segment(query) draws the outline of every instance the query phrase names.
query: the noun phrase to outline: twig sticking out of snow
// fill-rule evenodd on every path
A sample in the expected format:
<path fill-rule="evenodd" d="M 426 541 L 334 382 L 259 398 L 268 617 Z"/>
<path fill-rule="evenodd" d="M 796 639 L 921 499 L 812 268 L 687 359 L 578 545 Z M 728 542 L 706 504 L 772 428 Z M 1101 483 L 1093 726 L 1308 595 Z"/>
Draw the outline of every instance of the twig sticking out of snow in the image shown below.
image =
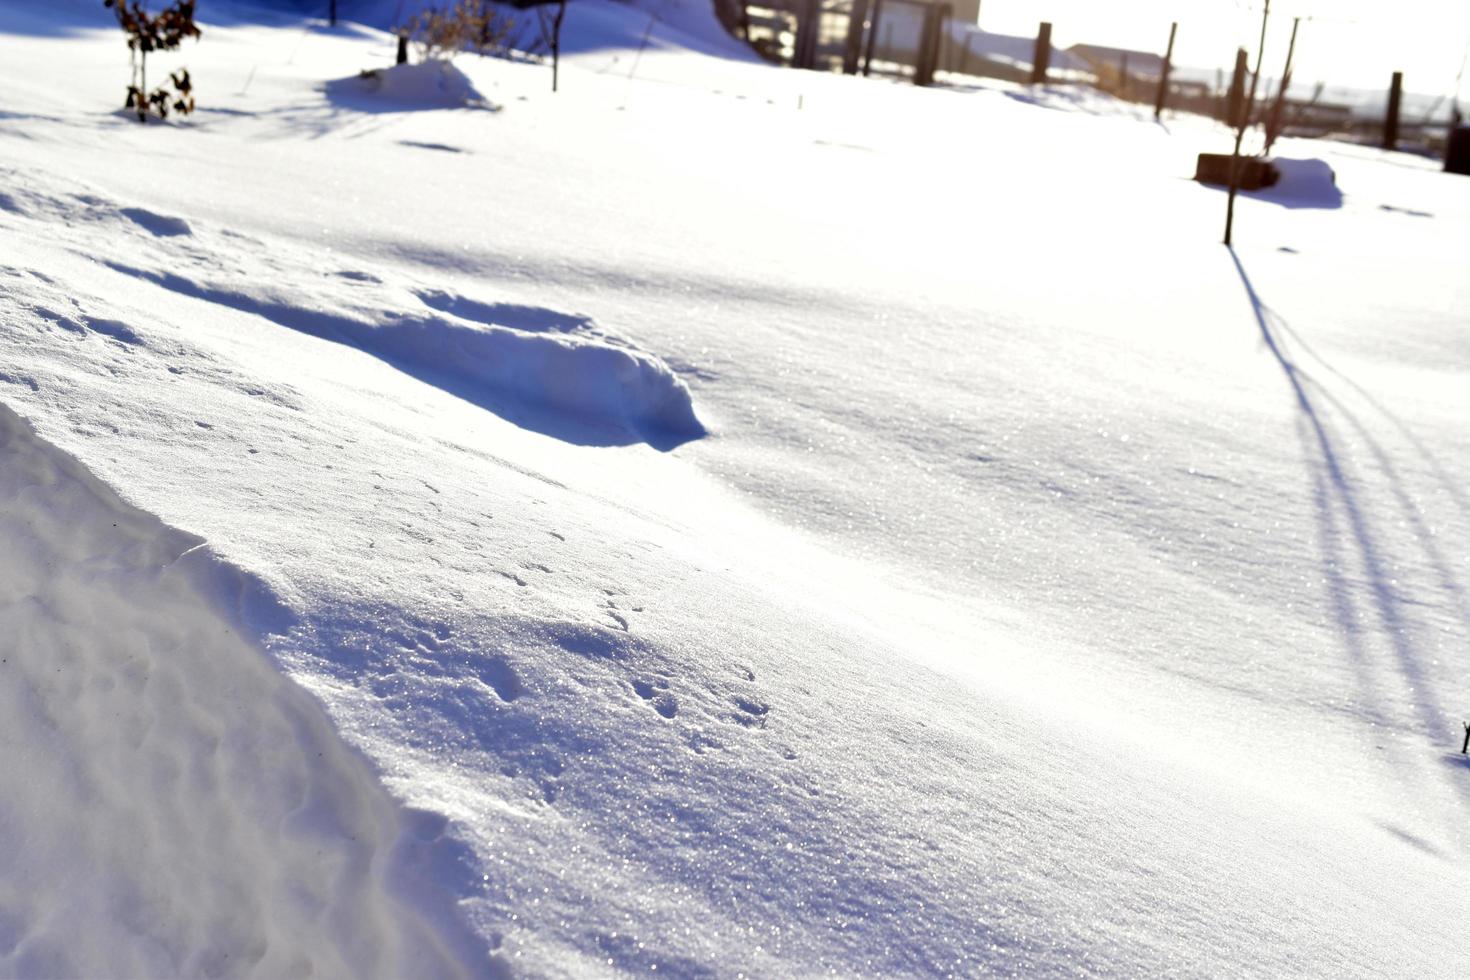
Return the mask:
<path fill-rule="evenodd" d="M 654 25 L 657 19 L 657 15 L 652 13 L 630 69 L 625 90 L 625 96 L 620 110 L 626 109 L 631 89 L 631 85 L 643 52 L 647 45 Z"/>

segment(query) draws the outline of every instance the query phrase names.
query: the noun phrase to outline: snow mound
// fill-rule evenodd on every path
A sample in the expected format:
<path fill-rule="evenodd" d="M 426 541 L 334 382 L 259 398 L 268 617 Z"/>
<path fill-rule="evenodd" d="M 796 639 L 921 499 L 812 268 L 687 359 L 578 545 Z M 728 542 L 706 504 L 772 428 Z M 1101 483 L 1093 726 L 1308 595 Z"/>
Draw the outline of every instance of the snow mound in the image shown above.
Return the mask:
<path fill-rule="evenodd" d="M 410 282 L 385 270 L 339 269 L 322 272 L 320 254 L 296 246 L 194 227 L 179 219 L 113 203 L 93 193 L 30 189 L 0 202 L 13 215 L 61 222 L 87 236 L 72 243 L 112 269 L 205 302 L 260 316 L 281 326 L 359 348 L 416 377 L 527 427 L 579 444 L 616 445 L 642 441 L 662 450 L 705 435 L 686 384 L 659 358 L 598 327 L 591 318 L 527 304 L 491 300 Z M 70 310 L 65 296 L 32 308 L 33 313 L 74 333 L 103 332 L 119 339 L 142 342 L 131 328 Z"/>
<path fill-rule="evenodd" d="M 1275 183 L 1260 189 L 1239 191 L 1242 197 L 1290 209 L 1312 209 L 1335 210 L 1342 207 L 1345 199 L 1336 182 L 1336 174 L 1330 165 L 1320 159 L 1271 158 L 1267 162 L 1275 169 L 1277 177 Z M 1226 185 L 1200 182 L 1198 186 L 1220 193 L 1228 192 Z"/>
<path fill-rule="evenodd" d="M 218 561 L 201 541 L 125 504 L 73 459 L 40 439 L 11 411 L 0 405 L 0 633 L 7 638 L 0 663 L 0 735 L 10 770 L 0 824 L 7 873 L 0 881 L 0 974 L 11 976 L 307 976 L 463 976 L 489 968 L 447 908 L 433 924 L 422 914 L 425 871 L 453 859 L 433 817 L 402 810 L 388 797 L 365 762 L 343 744 L 319 707 L 241 636 L 290 620 L 253 580 Z"/>
<path fill-rule="evenodd" d="M 1344 198 L 1337 185 L 1335 172 L 1326 161 L 1314 158 L 1306 159 L 1274 158 L 1270 161 L 1280 175 L 1278 181 L 1268 188 L 1253 195 L 1289 207 L 1322 208 L 1336 208 L 1341 206 Z"/>
<path fill-rule="evenodd" d="M 356 107 L 365 109 L 385 105 L 407 108 L 446 108 L 489 107 L 490 103 L 463 72 L 448 61 L 433 60 L 415 64 L 404 64 L 364 72 L 357 76 L 331 81 L 325 86 L 328 96 L 338 102 L 359 103 Z"/>
<path fill-rule="evenodd" d="M 252 278 L 222 280 L 193 269 L 187 274 L 107 262 L 112 269 L 146 279 L 175 292 L 263 317 L 283 326 L 323 338 L 341 341 L 380 357 L 409 374 L 530 427 L 579 444 L 616 444 L 640 440 L 665 450 L 705 435 L 687 387 L 661 359 L 629 347 L 614 345 L 597 338 L 544 334 L 493 323 L 477 323 L 450 315 L 393 308 L 387 301 L 324 294 L 315 282 L 288 283 Z"/>

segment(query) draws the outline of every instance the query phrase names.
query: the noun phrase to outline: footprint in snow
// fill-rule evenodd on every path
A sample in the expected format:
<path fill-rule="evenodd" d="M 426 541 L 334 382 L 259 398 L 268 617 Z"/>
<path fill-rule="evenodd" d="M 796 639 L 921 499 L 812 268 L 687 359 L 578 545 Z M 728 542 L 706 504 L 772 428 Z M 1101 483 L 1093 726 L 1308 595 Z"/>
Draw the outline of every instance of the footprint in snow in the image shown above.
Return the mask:
<path fill-rule="evenodd" d="M 770 707 L 762 701 L 736 696 L 733 701 L 738 713 L 732 716 L 734 721 L 746 727 L 765 727 Z"/>
<path fill-rule="evenodd" d="M 172 237 L 192 235 L 192 228 L 184 219 L 162 215 L 142 208 L 131 207 L 119 209 L 119 213 L 144 230 L 157 237 Z"/>
<path fill-rule="evenodd" d="M 656 711 L 665 718 L 673 719 L 678 713 L 678 702 L 674 695 L 667 691 L 668 681 L 662 680 L 652 683 L 636 679 L 631 682 L 635 693 L 645 701 L 649 701 Z"/>

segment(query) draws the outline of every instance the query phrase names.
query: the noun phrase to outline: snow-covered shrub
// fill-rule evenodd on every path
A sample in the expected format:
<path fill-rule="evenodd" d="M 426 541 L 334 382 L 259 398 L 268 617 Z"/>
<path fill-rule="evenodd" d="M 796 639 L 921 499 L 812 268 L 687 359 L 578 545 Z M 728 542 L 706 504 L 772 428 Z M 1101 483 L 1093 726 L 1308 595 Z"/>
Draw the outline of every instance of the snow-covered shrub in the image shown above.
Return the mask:
<path fill-rule="evenodd" d="M 398 30 L 417 46 L 421 61 L 445 60 L 467 49 L 483 55 L 504 52 L 513 22 L 497 10 L 489 0 L 452 0 L 443 7 L 428 7 L 418 13 Z"/>
<path fill-rule="evenodd" d="M 135 110 L 140 122 L 145 121 L 151 112 L 165 119 L 171 110 L 183 114 L 190 114 L 195 106 L 191 78 L 186 68 L 168 75 L 172 90 L 161 85 L 149 93 L 147 79 L 147 57 L 151 52 L 176 50 L 187 37 L 200 38 L 201 32 L 194 20 L 196 0 L 179 0 L 155 15 L 149 15 L 144 0 L 104 0 L 104 5 L 114 10 L 120 25 L 127 35 L 132 76 L 127 92 L 126 107 Z"/>

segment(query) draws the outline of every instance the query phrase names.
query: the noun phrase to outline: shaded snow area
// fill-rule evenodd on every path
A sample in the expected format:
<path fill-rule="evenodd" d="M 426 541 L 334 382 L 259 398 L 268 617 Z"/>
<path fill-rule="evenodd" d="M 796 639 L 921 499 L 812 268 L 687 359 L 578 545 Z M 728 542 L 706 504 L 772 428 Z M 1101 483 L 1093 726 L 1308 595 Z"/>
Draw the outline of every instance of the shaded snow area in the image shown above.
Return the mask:
<path fill-rule="evenodd" d="M 1470 892 L 1470 770 L 1460 753 L 1470 639 L 1469 183 L 1408 155 L 1285 139 L 1281 184 L 1238 201 L 1235 251 L 1218 246 L 1224 196 L 1190 180 L 1196 152 L 1229 149 L 1229 134 L 1198 119 L 1154 120 L 1097 94 L 972 82 L 938 89 L 775 69 L 744 59 L 693 4 L 573 2 L 558 95 L 543 64 L 459 57 L 448 102 L 437 77 L 358 79 L 392 62 L 388 0 L 346 1 L 336 30 L 280 0 L 268 8 L 211 0 L 202 42 L 149 64 L 151 74 L 188 61 L 202 107 L 194 118 L 141 126 L 118 113 L 128 54 L 100 2 L 0 0 L 0 783 L 0 974 L 21 976 L 1093 976 L 1470 975 L 1463 896 Z"/>
<path fill-rule="evenodd" d="M 491 408 L 540 410 L 543 424 L 571 439 L 612 443 L 641 439 L 665 446 L 703 435 L 686 386 L 663 362 L 601 332 L 590 319 L 513 304 L 485 302 L 443 290 L 390 281 L 363 269 L 317 269 L 310 254 L 285 244 L 193 226 L 183 219 L 117 203 L 76 188 L 49 193 L 25 189 L 19 172 L 3 174 L 17 190 L 0 196 L 0 209 L 19 220 L 19 229 L 38 221 L 67 228 L 66 244 L 118 273 L 158 285 L 169 292 L 262 317 L 279 325 L 357 348 Z M 53 285 L 48 300 L 32 309 L 35 315 L 65 331 L 101 333 L 127 345 L 148 346 L 130 327 L 88 314 L 89 304 Z M 0 275 L 26 277 L 17 269 L 2 269 Z"/>
<path fill-rule="evenodd" d="M 466 75 L 448 61 L 431 61 L 414 64 L 400 64 L 390 67 L 365 71 L 355 76 L 331 81 L 325 87 L 325 91 L 339 104 L 350 105 L 366 111 L 387 107 L 403 110 L 422 109 L 449 109 L 475 107 L 492 108 Z"/>
<path fill-rule="evenodd" d="M 474 941 L 454 925 L 453 911 L 430 877 L 456 864 L 439 816 L 404 812 L 382 789 L 369 765 L 342 742 L 316 703 L 275 669 L 248 636 L 290 618 L 246 576 L 221 564 L 205 543 L 129 506 L 72 459 L 37 438 L 11 411 L 0 406 L 0 535 L 6 551 L 0 570 L 0 677 L 0 734 L 8 773 L 0 819 L 7 861 L 0 883 L 0 972 L 15 977 L 132 976 L 463 976 L 477 974 Z"/>

